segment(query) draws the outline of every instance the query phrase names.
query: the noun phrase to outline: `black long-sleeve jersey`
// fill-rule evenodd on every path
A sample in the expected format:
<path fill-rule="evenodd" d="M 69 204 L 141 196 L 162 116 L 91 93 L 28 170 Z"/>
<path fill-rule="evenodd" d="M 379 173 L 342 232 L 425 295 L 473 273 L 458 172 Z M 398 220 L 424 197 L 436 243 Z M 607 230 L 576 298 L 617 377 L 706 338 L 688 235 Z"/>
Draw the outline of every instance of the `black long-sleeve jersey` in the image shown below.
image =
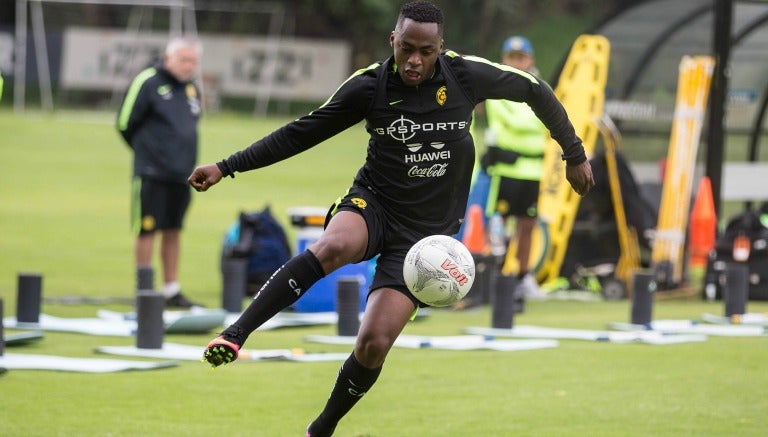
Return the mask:
<path fill-rule="evenodd" d="M 117 121 L 117 129 L 134 153 L 133 175 L 186 184 L 189 175 L 195 167 L 198 153 L 198 133 L 197 128 L 201 110 L 199 88 L 192 82 L 180 82 L 163 68 L 162 62 L 158 62 L 152 67 L 145 69 L 134 78 L 122 102 Z"/>
<path fill-rule="evenodd" d="M 387 208 L 407 224 L 444 233 L 455 232 L 464 216 L 474 162 L 474 143 L 470 133 L 470 122 L 476 104 L 487 99 L 503 99 L 526 102 L 543 122 L 574 164 L 586 160 L 581 143 L 562 106 L 546 83 L 525 72 L 477 57 L 461 56 L 449 50 L 438 56 L 433 76 L 415 87 L 405 85 L 397 73 L 393 57 L 357 71 L 345 81 L 323 105 L 309 114 L 288 124 L 218 164 L 225 174 L 263 167 L 295 155 L 312 147 L 365 119 L 369 136 L 366 161 L 355 176 L 355 183 L 371 190 Z"/>

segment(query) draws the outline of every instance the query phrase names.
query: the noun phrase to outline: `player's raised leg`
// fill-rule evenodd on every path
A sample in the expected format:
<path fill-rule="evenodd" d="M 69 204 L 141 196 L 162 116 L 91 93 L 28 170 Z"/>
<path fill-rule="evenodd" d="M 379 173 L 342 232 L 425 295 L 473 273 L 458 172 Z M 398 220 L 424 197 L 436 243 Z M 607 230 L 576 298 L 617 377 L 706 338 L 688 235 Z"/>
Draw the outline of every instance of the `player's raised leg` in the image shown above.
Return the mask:
<path fill-rule="evenodd" d="M 215 367 L 235 360 L 241 347 L 252 332 L 280 311 L 288 307 L 298 300 L 312 285 L 327 274 L 344 265 L 362 260 L 367 245 L 368 233 L 364 219 L 358 213 L 344 210 L 339 212 L 332 217 L 323 235 L 304 252 L 292 258 L 276 271 L 257 294 L 252 302 L 235 322 L 222 332 L 220 336 L 210 342 L 205 350 L 203 358 Z"/>

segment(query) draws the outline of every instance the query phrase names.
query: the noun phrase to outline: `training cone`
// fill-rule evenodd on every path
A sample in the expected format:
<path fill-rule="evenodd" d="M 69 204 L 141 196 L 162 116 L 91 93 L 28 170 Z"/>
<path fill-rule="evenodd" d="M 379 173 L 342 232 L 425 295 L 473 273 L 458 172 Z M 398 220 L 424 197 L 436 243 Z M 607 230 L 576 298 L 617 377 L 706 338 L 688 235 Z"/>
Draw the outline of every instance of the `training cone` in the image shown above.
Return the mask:
<path fill-rule="evenodd" d="M 484 254 L 486 251 L 486 237 L 484 227 L 484 222 L 483 211 L 480 205 L 474 204 L 469 207 L 469 212 L 467 218 L 466 228 L 462 238 L 462 242 L 472 254 Z"/>
<path fill-rule="evenodd" d="M 708 253 L 714 248 L 717 222 L 710 179 L 704 175 L 700 181 L 697 193 L 691 214 L 689 232 L 689 240 L 690 262 L 692 266 L 698 267 L 702 267 L 706 266 Z"/>

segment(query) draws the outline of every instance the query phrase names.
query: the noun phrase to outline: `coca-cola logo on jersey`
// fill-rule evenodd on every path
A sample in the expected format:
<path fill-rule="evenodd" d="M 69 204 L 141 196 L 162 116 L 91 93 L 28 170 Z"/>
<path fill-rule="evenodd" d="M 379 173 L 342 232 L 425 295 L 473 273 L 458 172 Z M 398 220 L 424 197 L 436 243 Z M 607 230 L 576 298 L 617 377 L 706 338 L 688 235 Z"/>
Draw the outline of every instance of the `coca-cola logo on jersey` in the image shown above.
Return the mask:
<path fill-rule="evenodd" d="M 446 172 L 446 169 L 449 163 L 444 163 L 440 164 L 434 164 L 429 167 L 423 167 L 415 166 L 411 167 L 408 171 L 408 176 L 413 177 L 430 178 L 443 176 Z"/>

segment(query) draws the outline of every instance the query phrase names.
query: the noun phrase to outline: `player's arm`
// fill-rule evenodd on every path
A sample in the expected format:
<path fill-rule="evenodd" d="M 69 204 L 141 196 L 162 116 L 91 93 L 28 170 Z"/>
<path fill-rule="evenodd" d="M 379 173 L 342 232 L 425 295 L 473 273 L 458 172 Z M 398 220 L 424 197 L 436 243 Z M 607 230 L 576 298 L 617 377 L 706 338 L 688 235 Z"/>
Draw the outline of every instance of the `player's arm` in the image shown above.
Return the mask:
<path fill-rule="evenodd" d="M 343 83 L 325 103 L 309 114 L 287 124 L 242 150 L 217 163 L 200 166 L 195 169 L 188 179 L 190 185 L 198 191 L 205 191 L 226 176 L 234 177 L 234 172 L 242 172 L 267 166 L 300 153 L 328 139 L 361 121 L 369 111 L 374 97 L 376 82 L 375 75 L 367 74 L 376 64 L 366 69 L 359 70 Z"/>
<path fill-rule="evenodd" d="M 577 165 L 586 160 L 581 140 L 576 134 L 563 106 L 557 99 L 548 84 L 541 79 L 529 73 L 507 66 L 491 62 L 481 58 L 473 57 L 465 57 L 466 67 L 470 73 L 476 97 L 480 100 L 491 99 L 503 99 L 527 103 L 538 117 L 550 131 L 550 135 L 560 144 L 564 152 L 563 156 L 569 165 Z"/>
<path fill-rule="evenodd" d="M 148 81 L 155 75 L 156 71 L 154 68 L 148 68 L 137 75 L 132 81 L 124 97 L 118 114 L 117 123 L 117 129 L 128 145 L 132 147 L 131 142 L 137 128 L 142 122 L 151 104 L 150 99 L 149 91 L 151 87 L 146 86 Z"/>
<path fill-rule="evenodd" d="M 507 66 L 491 62 L 481 58 L 468 57 L 464 59 L 469 81 L 477 99 L 481 101 L 487 99 L 503 99 L 527 103 L 550 132 L 551 137 L 556 140 L 563 150 L 563 158 L 566 162 L 566 176 L 576 192 L 581 195 L 586 194 L 594 185 L 594 180 L 581 139 L 577 136 L 564 108 L 545 81 L 529 73 Z"/>
<path fill-rule="evenodd" d="M 375 90 L 375 77 L 356 74 L 349 79 L 321 106 L 307 115 L 287 124 L 219 163 L 219 167 L 225 176 L 267 166 L 300 153 L 334 136 L 361 121 L 369 110 Z"/>

